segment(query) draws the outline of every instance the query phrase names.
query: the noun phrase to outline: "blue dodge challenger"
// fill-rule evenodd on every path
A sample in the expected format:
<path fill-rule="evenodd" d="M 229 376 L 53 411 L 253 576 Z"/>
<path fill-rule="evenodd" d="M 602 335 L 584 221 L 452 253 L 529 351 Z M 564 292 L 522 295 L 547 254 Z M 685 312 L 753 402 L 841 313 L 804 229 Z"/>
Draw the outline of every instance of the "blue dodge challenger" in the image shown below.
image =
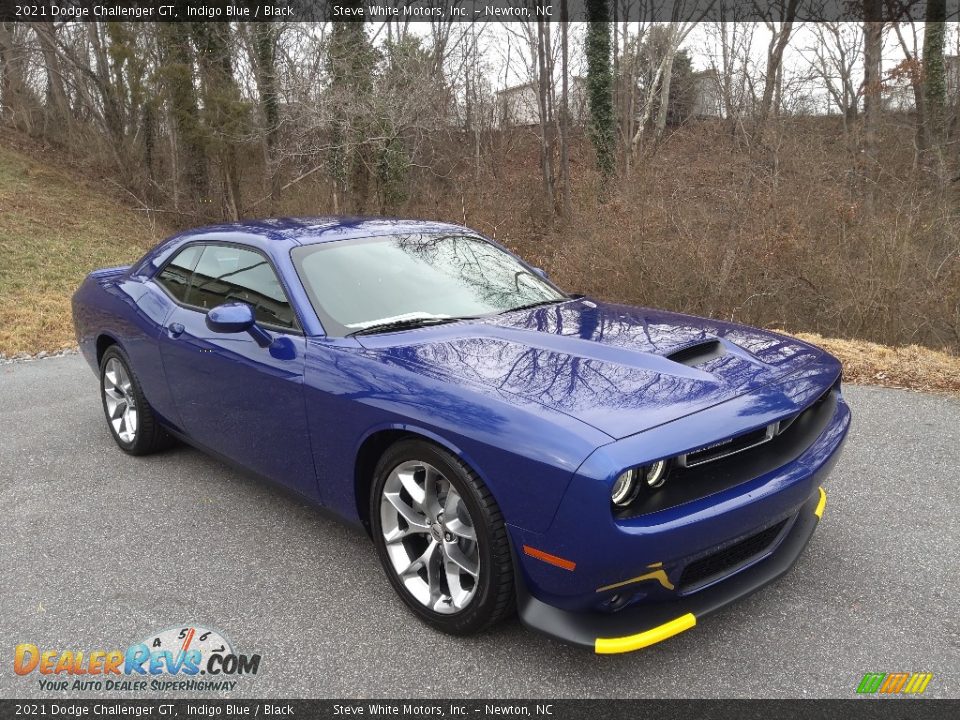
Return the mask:
<path fill-rule="evenodd" d="M 772 332 L 667 312 L 613 304 L 561 291 L 542 272 L 471 229 L 440 222 L 312 217 L 228 224 L 188 231 L 164 241 L 132 266 L 92 271 L 72 298 L 80 349 L 98 375 L 106 423 L 120 449 L 135 456 L 155 452 L 178 438 L 279 484 L 367 529 L 392 587 L 413 613 L 443 632 L 476 633 L 516 611 L 526 625 L 601 654 L 637 650 L 688 629 L 702 616 L 785 574 L 803 550 L 825 508 L 822 483 L 836 461 L 850 424 L 838 360 L 813 346 Z"/>

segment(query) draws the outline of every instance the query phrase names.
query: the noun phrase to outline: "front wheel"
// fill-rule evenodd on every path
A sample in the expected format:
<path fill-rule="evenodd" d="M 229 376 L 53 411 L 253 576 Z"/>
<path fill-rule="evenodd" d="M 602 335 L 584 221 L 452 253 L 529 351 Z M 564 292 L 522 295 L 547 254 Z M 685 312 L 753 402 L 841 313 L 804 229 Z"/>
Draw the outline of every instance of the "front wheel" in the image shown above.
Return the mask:
<path fill-rule="evenodd" d="M 502 515 L 490 492 L 476 474 L 449 453 L 425 441 L 407 440 L 392 446 L 381 459 L 375 472 L 370 511 L 374 540 L 380 560 L 393 587 L 409 608 L 430 625 L 447 633 L 463 635 L 479 632 L 510 614 L 514 600 L 512 560 Z"/>

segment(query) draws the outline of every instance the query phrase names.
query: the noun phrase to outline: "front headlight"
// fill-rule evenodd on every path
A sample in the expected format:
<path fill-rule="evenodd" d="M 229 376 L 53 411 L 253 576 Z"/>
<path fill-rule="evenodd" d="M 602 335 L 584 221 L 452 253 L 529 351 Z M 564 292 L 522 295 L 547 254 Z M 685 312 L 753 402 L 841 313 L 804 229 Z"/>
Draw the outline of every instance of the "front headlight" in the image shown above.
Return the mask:
<path fill-rule="evenodd" d="M 659 488 L 665 483 L 669 464 L 669 460 L 661 460 L 646 466 L 632 468 L 624 472 L 616 479 L 611 492 L 611 499 L 614 505 L 621 507 L 629 506 L 637 497 L 639 493 L 644 486 L 652 490 Z"/>
<path fill-rule="evenodd" d="M 661 460 L 646 468 L 645 481 L 647 486 L 651 488 L 657 488 L 663 485 L 666 479 L 667 460 Z"/>
<path fill-rule="evenodd" d="M 613 504 L 619 506 L 628 506 L 635 498 L 639 489 L 638 477 L 639 473 L 637 468 L 633 468 L 621 474 L 617 479 L 613 487 L 611 497 Z"/>

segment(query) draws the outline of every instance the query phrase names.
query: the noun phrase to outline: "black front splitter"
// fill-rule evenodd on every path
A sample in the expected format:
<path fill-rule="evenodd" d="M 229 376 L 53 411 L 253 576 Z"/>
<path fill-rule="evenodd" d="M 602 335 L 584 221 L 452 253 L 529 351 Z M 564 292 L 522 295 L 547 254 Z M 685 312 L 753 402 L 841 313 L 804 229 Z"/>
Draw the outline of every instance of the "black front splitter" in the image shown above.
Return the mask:
<path fill-rule="evenodd" d="M 614 613 L 576 613 L 560 609 L 541 601 L 530 595 L 521 579 L 517 583 L 518 614 L 526 626 L 564 641 L 603 654 L 630 652 L 657 643 L 694 626 L 697 620 L 755 591 L 779 578 L 792 568 L 810 539 L 823 512 L 826 496 L 822 488 L 818 488 L 801 508 L 794 523 L 773 554 L 727 579 L 693 594 L 670 602 L 636 606 Z"/>

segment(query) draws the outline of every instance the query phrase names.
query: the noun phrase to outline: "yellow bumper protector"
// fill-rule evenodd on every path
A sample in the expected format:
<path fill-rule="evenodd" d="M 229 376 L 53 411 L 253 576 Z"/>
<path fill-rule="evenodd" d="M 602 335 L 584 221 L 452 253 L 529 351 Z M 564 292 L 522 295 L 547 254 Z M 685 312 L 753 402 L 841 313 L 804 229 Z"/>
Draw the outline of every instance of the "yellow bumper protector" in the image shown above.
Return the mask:
<path fill-rule="evenodd" d="M 688 613 L 666 623 L 639 634 L 616 638 L 596 638 L 595 643 L 595 654 L 614 654 L 635 651 L 663 641 L 696 625 L 696 618 L 692 613 Z"/>
<path fill-rule="evenodd" d="M 818 518 L 822 518 L 823 513 L 825 508 L 827 497 L 824 489 L 821 486 L 819 489 L 820 494 L 820 498 L 818 503 L 815 509 L 814 513 Z"/>

